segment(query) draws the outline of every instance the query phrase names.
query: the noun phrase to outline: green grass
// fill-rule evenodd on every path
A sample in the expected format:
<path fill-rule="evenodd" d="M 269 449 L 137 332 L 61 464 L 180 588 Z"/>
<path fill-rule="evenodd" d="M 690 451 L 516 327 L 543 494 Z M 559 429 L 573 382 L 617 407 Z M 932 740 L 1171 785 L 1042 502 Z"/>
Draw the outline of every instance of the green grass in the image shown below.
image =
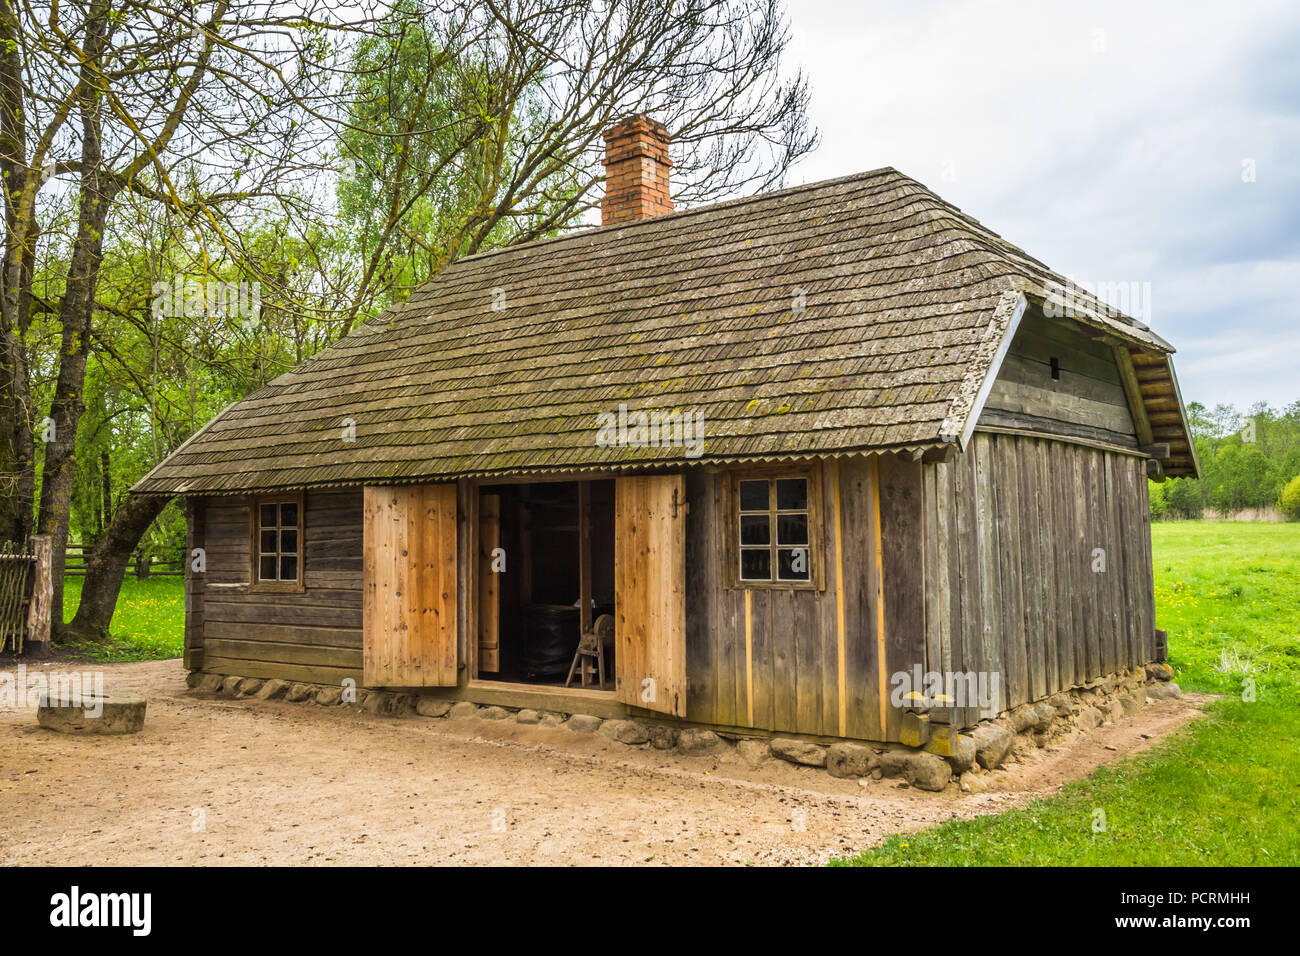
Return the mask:
<path fill-rule="evenodd" d="M 110 628 L 110 640 L 103 644 L 65 645 L 66 649 L 76 656 L 102 662 L 114 662 L 174 658 L 182 656 L 185 617 L 184 606 L 184 579 L 180 577 L 154 577 L 142 580 L 129 575 L 123 582 Z M 70 621 L 80 598 L 82 577 L 67 577 L 65 581 L 65 621 Z"/>
<path fill-rule="evenodd" d="M 1185 522 L 1153 525 L 1157 620 L 1169 633 L 1170 662 L 1183 689 L 1226 695 L 1209 707 L 1209 714 L 1153 749 L 1066 787 L 1063 793 L 1002 814 L 946 824 L 913 834 L 893 836 L 878 847 L 833 865 L 1300 865 L 1300 830 L 1294 822 L 1300 809 L 1300 596 L 1300 524 Z M 1105 813 L 1105 831 L 1094 832 L 1094 810 Z M 1243 701 L 1246 680 L 1254 681 L 1255 702 Z"/>

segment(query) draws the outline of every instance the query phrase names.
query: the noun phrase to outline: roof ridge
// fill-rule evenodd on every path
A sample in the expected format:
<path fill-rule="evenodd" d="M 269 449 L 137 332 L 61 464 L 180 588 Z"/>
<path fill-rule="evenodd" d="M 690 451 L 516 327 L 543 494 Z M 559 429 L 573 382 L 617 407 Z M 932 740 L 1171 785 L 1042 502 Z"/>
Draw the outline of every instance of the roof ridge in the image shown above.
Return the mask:
<path fill-rule="evenodd" d="M 460 258 L 449 264 L 446 268 L 452 268 L 468 262 L 477 262 L 492 256 L 534 248 L 579 237 L 585 237 L 622 230 L 633 229 L 722 209 L 732 208 L 828 187 L 838 184 L 874 178 L 891 173 L 906 179 L 910 179 L 893 167 L 885 166 L 871 170 L 733 198 L 653 216 L 611 224 L 578 228 L 562 235 L 504 246 Z M 412 295 L 424 288 L 427 283 L 412 291 Z"/>

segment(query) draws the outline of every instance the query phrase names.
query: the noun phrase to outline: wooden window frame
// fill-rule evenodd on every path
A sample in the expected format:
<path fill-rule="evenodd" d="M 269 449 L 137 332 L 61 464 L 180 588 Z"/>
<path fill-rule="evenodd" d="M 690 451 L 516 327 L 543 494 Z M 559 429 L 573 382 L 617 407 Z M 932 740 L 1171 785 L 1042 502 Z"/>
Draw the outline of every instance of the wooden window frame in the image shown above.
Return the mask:
<path fill-rule="evenodd" d="M 304 593 L 305 496 L 302 491 L 284 493 L 256 495 L 249 498 L 250 537 L 249 590 L 266 593 Z M 296 503 L 298 507 L 296 580 L 260 581 L 260 509 L 263 504 Z"/>
<path fill-rule="evenodd" d="M 723 541 L 722 553 L 725 564 L 724 581 L 728 589 L 809 590 L 824 590 L 826 553 L 823 530 L 822 468 L 819 463 L 793 464 L 758 466 L 728 470 L 723 477 L 723 500 L 724 508 L 722 525 Z M 809 556 L 812 563 L 810 579 L 805 581 L 775 579 L 767 581 L 740 578 L 740 508 L 739 483 L 743 481 L 797 478 L 807 480 L 808 506 Z M 776 522 L 772 523 L 771 534 L 776 536 Z M 775 514 L 775 501 L 770 512 Z"/>

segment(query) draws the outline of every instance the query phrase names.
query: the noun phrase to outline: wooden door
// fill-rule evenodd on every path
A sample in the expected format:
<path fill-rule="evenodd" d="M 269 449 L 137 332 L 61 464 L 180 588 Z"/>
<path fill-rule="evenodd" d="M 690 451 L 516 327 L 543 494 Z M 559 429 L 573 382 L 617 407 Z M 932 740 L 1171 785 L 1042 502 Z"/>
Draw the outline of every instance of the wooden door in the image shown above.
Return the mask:
<path fill-rule="evenodd" d="M 363 605 L 363 678 L 368 687 L 456 686 L 458 673 L 457 632 L 457 492 L 454 484 L 364 488 Z"/>
<path fill-rule="evenodd" d="M 615 647 L 616 697 L 625 703 L 679 717 L 686 715 L 685 632 L 685 504 L 683 476 L 678 475 L 617 478 L 615 490 Z"/>
<path fill-rule="evenodd" d="M 500 621 L 500 574 L 493 566 L 496 559 L 495 551 L 500 547 L 500 495 L 483 493 L 479 498 L 478 571 L 478 671 L 496 673 L 500 667 L 499 625 Z"/>

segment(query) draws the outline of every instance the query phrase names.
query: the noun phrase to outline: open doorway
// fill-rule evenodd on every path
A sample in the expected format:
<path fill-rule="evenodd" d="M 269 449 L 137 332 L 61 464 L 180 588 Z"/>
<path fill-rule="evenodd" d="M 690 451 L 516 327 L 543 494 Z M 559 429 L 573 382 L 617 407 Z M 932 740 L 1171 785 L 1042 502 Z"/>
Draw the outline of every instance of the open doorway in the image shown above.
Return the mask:
<path fill-rule="evenodd" d="M 600 647 L 599 657 L 579 656 L 577 669 L 573 664 L 584 634 L 607 630 L 611 636 L 614 605 L 614 480 L 494 484 L 479 487 L 477 657 L 478 679 L 561 687 L 572 677 L 571 685 L 597 689 L 602 664 L 605 690 L 614 690 L 614 641 L 584 641 L 584 650 Z"/>

